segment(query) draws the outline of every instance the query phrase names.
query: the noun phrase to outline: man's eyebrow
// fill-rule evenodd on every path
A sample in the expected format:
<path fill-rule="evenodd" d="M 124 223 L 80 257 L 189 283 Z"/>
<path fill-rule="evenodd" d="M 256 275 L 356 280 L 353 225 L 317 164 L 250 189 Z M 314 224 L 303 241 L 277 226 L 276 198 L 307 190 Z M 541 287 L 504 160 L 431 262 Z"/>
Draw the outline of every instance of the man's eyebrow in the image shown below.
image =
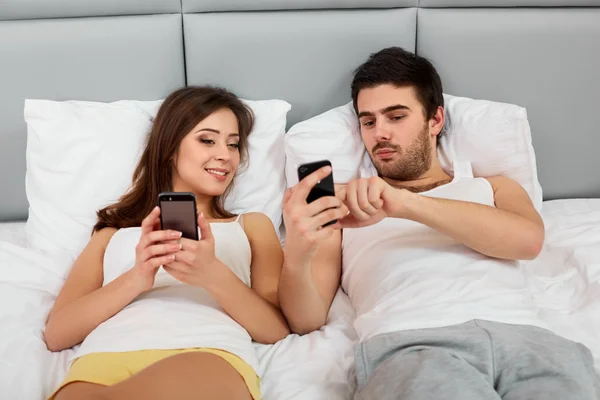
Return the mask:
<path fill-rule="evenodd" d="M 383 114 L 393 111 L 398 110 L 409 110 L 410 112 L 410 108 L 408 106 L 400 104 L 396 104 L 385 108 L 379 111 Z"/>
<path fill-rule="evenodd" d="M 395 104 L 379 110 L 380 113 L 385 114 L 392 111 L 399 110 L 406 110 L 410 111 L 411 110 L 408 106 L 400 104 Z M 366 116 L 371 116 L 375 115 L 372 112 L 368 111 L 363 111 L 358 114 L 359 119 Z"/>

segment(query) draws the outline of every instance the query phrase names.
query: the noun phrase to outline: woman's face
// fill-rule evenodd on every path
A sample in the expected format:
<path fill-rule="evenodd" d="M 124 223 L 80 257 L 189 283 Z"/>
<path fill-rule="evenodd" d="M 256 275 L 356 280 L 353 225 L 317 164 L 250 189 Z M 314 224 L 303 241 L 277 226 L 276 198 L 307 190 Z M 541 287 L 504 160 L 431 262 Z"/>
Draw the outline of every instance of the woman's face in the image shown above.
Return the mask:
<path fill-rule="evenodd" d="M 175 157 L 175 170 L 173 174 L 173 185 L 174 191 L 188 191 L 199 195 L 218 196 L 223 194 L 231 182 L 240 163 L 238 122 L 234 113 L 229 108 L 223 108 L 213 113 L 196 125 L 181 141 L 178 152 Z"/>

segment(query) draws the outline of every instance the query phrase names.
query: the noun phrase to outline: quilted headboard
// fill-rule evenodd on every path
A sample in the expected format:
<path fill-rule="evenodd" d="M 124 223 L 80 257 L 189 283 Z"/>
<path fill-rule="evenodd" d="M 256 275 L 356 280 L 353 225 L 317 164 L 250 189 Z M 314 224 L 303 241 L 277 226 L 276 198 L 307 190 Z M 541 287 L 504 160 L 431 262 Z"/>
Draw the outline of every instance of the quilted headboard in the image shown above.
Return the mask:
<path fill-rule="evenodd" d="M 442 76 L 445 93 L 514 103 L 527 108 L 536 152 L 539 178 L 546 198 L 600 197 L 600 159 L 596 155 L 600 142 L 595 121 L 600 85 L 600 54 L 595 50 L 600 32 L 600 0 L 262 0 L 97 0 L 81 2 L 62 0 L 2 0 L 0 6 L 0 150 L 0 220 L 25 220 L 28 208 L 24 185 L 26 129 L 23 119 L 24 98 L 66 99 L 109 101 L 124 99 L 155 100 L 182 85 L 207 83 L 223 85 L 247 99 L 282 98 L 291 103 L 289 125 L 349 101 L 352 71 L 372 52 L 393 44 L 431 58 Z"/>

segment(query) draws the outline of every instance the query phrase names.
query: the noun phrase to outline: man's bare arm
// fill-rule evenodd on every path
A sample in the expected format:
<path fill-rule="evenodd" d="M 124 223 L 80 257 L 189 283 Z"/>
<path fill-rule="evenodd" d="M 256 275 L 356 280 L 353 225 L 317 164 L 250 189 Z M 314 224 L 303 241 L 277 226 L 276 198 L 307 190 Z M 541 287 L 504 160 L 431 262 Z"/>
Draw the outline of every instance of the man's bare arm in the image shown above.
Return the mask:
<path fill-rule="evenodd" d="M 331 304 L 339 286 L 341 271 L 341 231 L 333 231 L 331 236 L 322 243 L 311 260 L 300 265 L 294 265 L 294 260 L 284 259 L 284 264 L 280 278 L 279 289 L 279 299 L 281 307 L 292 331 L 301 334 L 305 334 L 318 329 L 325 324 Z"/>
<path fill-rule="evenodd" d="M 326 167 L 312 173 L 287 192 L 284 198 L 283 214 L 286 230 L 286 241 L 284 247 L 284 263 L 279 282 L 278 296 L 281 308 L 292 331 L 300 334 L 304 334 L 318 329 L 325 324 L 330 306 L 339 286 L 341 271 L 341 232 L 338 225 L 324 226 L 327 222 L 343 218 L 348 211 L 340 199 L 332 196 L 323 197 L 311 203 L 307 203 L 307 197 L 310 191 L 317 183 L 331 173 L 331 167 Z"/>
<path fill-rule="evenodd" d="M 488 179 L 494 190 L 495 207 L 470 202 L 433 198 L 405 191 L 398 198 L 402 203 L 399 208 L 401 217 L 419 222 L 449 236 L 471 248 L 487 256 L 505 259 L 533 259 L 539 254 L 543 246 L 545 231 L 542 219 L 534 207 L 526 191 L 517 183 L 505 177 L 494 177 Z"/>

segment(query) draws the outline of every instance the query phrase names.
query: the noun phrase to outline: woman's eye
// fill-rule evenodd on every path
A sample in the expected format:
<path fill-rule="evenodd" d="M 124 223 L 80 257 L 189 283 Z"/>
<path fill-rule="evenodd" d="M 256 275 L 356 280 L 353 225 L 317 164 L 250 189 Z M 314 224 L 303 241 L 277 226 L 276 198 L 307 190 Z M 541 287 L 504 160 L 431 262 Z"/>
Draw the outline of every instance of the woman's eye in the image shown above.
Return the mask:
<path fill-rule="evenodd" d="M 235 149 L 239 149 L 239 144 L 235 143 L 231 143 L 233 144 L 229 144 L 229 146 Z"/>
<path fill-rule="evenodd" d="M 200 141 L 205 144 L 214 144 L 214 141 L 209 139 L 201 139 Z"/>

